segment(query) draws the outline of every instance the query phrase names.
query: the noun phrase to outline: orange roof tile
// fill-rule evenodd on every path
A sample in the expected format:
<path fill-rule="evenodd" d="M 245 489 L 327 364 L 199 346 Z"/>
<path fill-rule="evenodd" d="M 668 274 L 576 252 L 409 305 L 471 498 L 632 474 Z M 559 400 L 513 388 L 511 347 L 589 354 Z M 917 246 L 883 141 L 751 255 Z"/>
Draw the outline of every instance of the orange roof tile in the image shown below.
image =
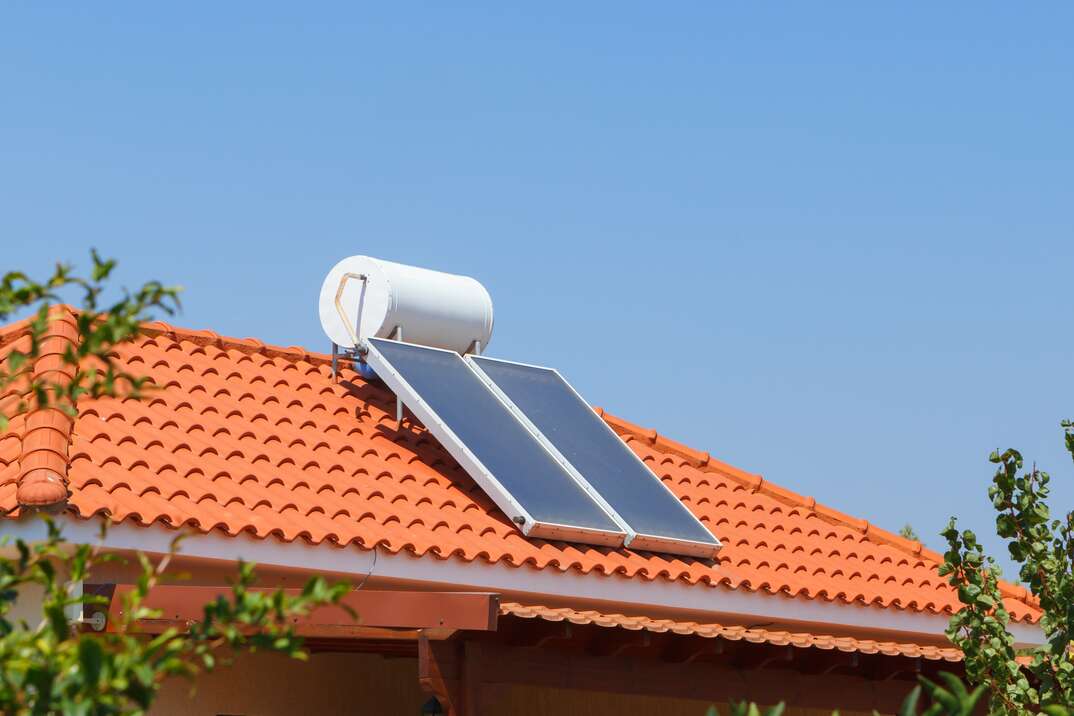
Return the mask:
<path fill-rule="evenodd" d="M 66 478 L 67 452 L 70 440 L 72 420 L 65 412 L 55 407 L 35 410 L 14 423 L 11 432 L 21 434 L 20 451 L 18 458 L 19 471 L 16 484 L 18 503 L 22 505 L 46 507 L 63 501 L 67 496 Z M 22 378 L 9 385 L 0 400 L 4 410 L 23 401 L 30 403 L 29 391 L 30 383 L 68 385 L 75 372 L 74 366 L 64 363 L 63 355 L 78 340 L 78 329 L 70 311 L 61 306 L 52 309 L 47 331 L 40 340 L 37 359 L 23 369 Z M 0 360 L 5 360 L 15 350 L 28 352 L 31 339 L 27 331 L 5 342 Z"/>
<path fill-rule="evenodd" d="M 701 583 L 815 600 L 945 614 L 959 608 L 956 595 L 937 574 L 938 553 L 830 508 L 597 409 L 606 421 L 725 545 L 715 562 L 659 554 L 526 539 L 426 430 L 409 421 L 396 430 L 393 395 L 381 384 L 365 382 L 349 367 L 333 382 L 327 355 L 153 323 L 136 340 L 116 348 L 124 370 L 150 376 L 158 389 L 144 399 L 92 399 L 81 402 L 66 455 L 70 510 L 84 519 L 103 512 L 115 520 L 275 538 L 399 552 L 440 560 L 480 561 L 564 572 L 618 574 L 635 579 Z M 36 468 L 37 429 L 34 417 L 14 421 L 8 434 L 0 434 L 0 508 L 18 513 L 16 486 L 21 475 Z M 1004 584 L 1007 605 L 1015 621 L 1035 622 L 1040 614 L 1025 589 Z M 24 323 L 0 330 L 0 359 L 26 334 Z"/>
<path fill-rule="evenodd" d="M 549 621 L 565 621 L 581 625 L 593 624 L 603 627 L 697 636 L 755 643 L 765 643 L 781 646 L 791 645 L 796 647 L 899 656 L 932 660 L 962 661 L 962 653 L 958 648 L 887 641 L 880 641 L 843 636 L 823 635 L 804 632 L 795 632 L 667 619 L 657 619 L 645 616 L 627 616 L 620 614 L 608 614 L 591 610 L 580 610 L 505 602 L 500 607 L 501 614 L 518 618 L 533 619 L 537 618 Z"/>

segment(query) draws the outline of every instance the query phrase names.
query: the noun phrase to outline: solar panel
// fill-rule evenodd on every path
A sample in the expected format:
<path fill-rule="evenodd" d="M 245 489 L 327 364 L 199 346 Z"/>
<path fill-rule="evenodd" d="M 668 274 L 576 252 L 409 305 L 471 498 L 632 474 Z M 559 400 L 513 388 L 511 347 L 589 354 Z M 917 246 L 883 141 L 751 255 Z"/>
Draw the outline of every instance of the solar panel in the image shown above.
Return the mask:
<path fill-rule="evenodd" d="M 554 451 L 517 416 L 516 411 L 491 390 L 473 367 L 456 352 L 377 338 L 366 339 L 366 361 L 503 511 L 529 536 L 615 546 L 622 545 L 626 533 L 577 479 Z"/>
<path fill-rule="evenodd" d="M 628 533 L 626 545 L 632 548 L 683 554 L 712 558 L 722 545 L 592 409 L 563 377 L 553 369 L 469 355 L 466 359 L 474 364 L 496 390 L 513 403 L 594 489 L 634 534 Z"/>

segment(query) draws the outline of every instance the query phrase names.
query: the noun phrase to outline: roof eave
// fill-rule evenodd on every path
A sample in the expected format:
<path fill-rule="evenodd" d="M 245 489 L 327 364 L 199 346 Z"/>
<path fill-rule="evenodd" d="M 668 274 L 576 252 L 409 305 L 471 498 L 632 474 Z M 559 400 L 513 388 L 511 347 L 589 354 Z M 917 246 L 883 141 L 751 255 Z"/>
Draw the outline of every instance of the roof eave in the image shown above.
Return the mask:
<path fill-rule="evenodd" d="M 691 585 L 680 582 L 643 582 L 619 575 L 598 575 L 515 567 L 494 563 L 418 557 L 402 552 L 373 551 L 257 538 L 248 534 L 230 535 L 210 533 L 193 535 L 181 542 L 183 556 L 224 561 L 244 560 L 268 566 L 353 576 L 360 579 L 370 575 L 443 589 L 490 591 L 540 600 L 551 598 L 584 602 L 600 602 L 624 613 L 641 610 L 678 610 L 707 615 L 715 622 L 731 616 L 761 623 L 801 623 L 832 630 L 863 630 L 890 635 L 905 635 L 906 640 L 943 638 L 949 619 L 948 614 L 796 597 L 700 584 Z M 102 546 L 117 551 L 167 552 L 176 531 L 162 526 L 121 523 L 110 527 Z M 80 519 L 64 519 L 64 536 L 74 543 L 99 543 L 99 530 L 93 522 Z M 40 520 L 18 520 L 5 525 L 6 534 L 33 542 L 45 538 L 45 526 Z M 1045 640 L 1038 624 L 1013 623 L 1009 626 L 1019 648 L 1038 645 Z"/>

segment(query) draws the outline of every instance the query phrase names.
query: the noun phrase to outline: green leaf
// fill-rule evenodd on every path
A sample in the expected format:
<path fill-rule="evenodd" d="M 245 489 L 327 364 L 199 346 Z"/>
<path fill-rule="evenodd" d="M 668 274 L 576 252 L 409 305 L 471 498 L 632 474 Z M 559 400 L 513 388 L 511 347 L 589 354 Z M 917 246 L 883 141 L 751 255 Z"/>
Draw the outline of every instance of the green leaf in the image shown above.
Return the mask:
<path fill-rule="evenodd" d="M 904 700 L 901 705 L 899 712 L 899 716 L 916 716 L 918 702 L 922 689 L 920 685 L 914 687 Z"/>
<path fill-rule="evenodd" d="M 1041 708 L 1041 712 L 1049 716 L 1070 716 L 1074 711 L 1071 707 L 1057 704 L 1051 704 L 1053 705 L 1048 705 Z"/>
<path fill-rule="evenodd" d="M 86 685 L 95 687 L 100 678 L 103 655 L 103 650 L 101 644 L 95 636 L 84 636 L 79 640 L 78 649 L 78 659 Z"/>
<path fill-rule="evenodd" d="M 44 607 L 44 615 L 51 631 L 54 639 L 61 642 L 68 638 L 71 632 L 62 604 L 55 602 L 47 602 Z"/>

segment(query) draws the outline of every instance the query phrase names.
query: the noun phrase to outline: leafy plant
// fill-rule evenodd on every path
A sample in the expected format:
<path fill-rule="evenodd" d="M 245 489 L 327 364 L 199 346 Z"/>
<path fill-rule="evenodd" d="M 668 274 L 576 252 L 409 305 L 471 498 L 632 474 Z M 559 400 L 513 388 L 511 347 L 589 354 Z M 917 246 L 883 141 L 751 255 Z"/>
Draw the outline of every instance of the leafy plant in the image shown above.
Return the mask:
<path fill-rule="evenodd" d="M 904 538 L 909 540 L 920 541 L 920 538 L 910 523 L 906 523 L 899 531 L 899 535 Z"/>
<path fill-rule="evenodd" d="M 986 687 L 981 685 L 969 691 L 960 678 L 952 674 L 944 672 L 939 674 L 943 686 L 923 677 L 919 677 L 920 684 L 913 688 L 901 705 L 897 716 L 971 716 L 986 693 Z M 731 702 L 728 709 L 729 716 L 781 716 L 785 708 L 784 702 L 763 709 L 753 702 Z M 710 706 L 706 716 L 719 716 L 719 711 L 716 706 Z M 1050 716 L 1070 716 L 1066 710 L 1048 712 Z M 929 704 L 921 703 L 922 692 L 926 694 Z M 838 716 L 838 710 L 832 712 L 833 716 Z M 879 712 L 874 711 L 874 716 L 880 716 Z"/>
<path fill-rule="evenodd" d="M 739 701 L 741 702 L 731 702 L 728 707 L 729 716 L 782 716 L 785 709 L 785 704 L 781 702 L 775 705 L 763 709 L 755 703 L 751 702 Z M 706 716 L 720 716 L 719 711 L 715 705 L 711 705 L 707 711 Z"/>
<path fill-rule="evenodd" d="M 924 677 L 919 677 L 920 684 L 910 692 L 900 707 L 899 716 L 914 716 L 920 712 L 924 716 L 971 716 L 975 711 L 978 704 L 985 695 L 986 687 L 982 685 L 978 686 L 971 691 L 967 689 L 962 680 L 953 674 L 942 671 L 939 675 L 946 688 Z M 919 711 L 919 703 L 923 688 L 931 703 Z M 874 715 L 879 716 L 875 710 Z"/>
<path fill-rule="evenodd" d="M 48 538 L 37 544 L 15 541 L 13 558 L 0 556 L 0 714 L 38 714 L 61 713 L 74 715 L 141 714 L 150 708 L 163 682 L 170 677 L 191 677 L 227 663 L 231 654 L 259 650 L 283 653 L 298 659 L 306 658 L 301 639 L 294 632 L 293 621 L 321 605 L 337 604 L 350 588 L 342 583 L 330 585 L 321 578 L 310 579 L 299 595 L 291 597 L 281 590 L 270 592 L 250 590 L 256 579 L 252 565 L 240 562 L 230 594 L 204 605 L 203 618 L 184 631 L 174 626 L 155 636 L 138 633 L 138 620 L 161 618 L 161 612 L 143 606 L 148 593 L 160 582 L 179 542 L 177 538 L 166 556 L 156 564 L 139 554 L 140 572 L 133 589 L 124 595 L 123 609 L 107 633 L 81 631 L 69 615 L 87 605 L 107 605 L 109 599 L 94 595 L 72 595 L 67 584 L 88 579 L 95 564 L 119 559 L 87 544 L 72 545 L 64 541 L 59 526 L 47 519 Z M 39 623 L 14 622 L 10 615 L 21 595 L 36 589 L 41 591 L 41 618 Z"/>
<path fill-rule="evenodd" d="M 956 588 L 963 607 L 951 620 L 946 634 L 964 653 L 968 681 L 986 686 L 990 694 L 990 709 L 993 714 L 1056 713 L 1074 704 L 1074 661 L 1071 649 L 1071 628 L 1074 618 L 1074 513 L 1069 513 L 1061 520 L 1052 519 L 1048 503 L 1050 476 L 1035 466 L 1023 472 L 1023 456 L 1012 449 L 991 454 L 990 461 L 997 466 L 988 494 L 996 511 L 996 533 L 1006 540 L 1011 558 L 1020 566 L 1019 576 L 1040 604 L 1044 644 L 1020 653 L 1008 628 L 1010 620 L 999 585 L 1000 572 L 994 560 L 985 554 L 973 531 L 958 531 L 954 517 L 942 534 L 949 544 L 940 572 Z M 1066 448 L 1074 458 L 1074 424 L 1067 420 L 1062 423 Z"/>
<path fill-rule="evenodd" d="M 142 714 L 151 706 L 164 679 L 192 676 L 226 662 L 229 654 L 264 649 L 304 659 L 301 639 L 294 634 L 293 620 L 321 605 L 338 603 L 349 587 L 312 578 L 298 596 L 250 589 L 255 582 L 254 566 L 240 562 L 229 594 L 204 605 L 202 619 L 183 631 L 173 627 L 154 637 L 137 633 L 137 621 L 161 616 L 144 606 L 147 595 L 162 578 L 179 542 L 174 540 L 167 555 L 156 564 L 139 554 L 140 573 L 135 588 L 125 594 L 122 614 L 107 633 L 85 633 L 72 618 L 83 606 L 102 602 L 101 597 L 72 594 L 69 585 L 87 580 L 95 564 L 117 558 L 91 546 L 65 543 L 58 525 L 48 520 L 47 538 L 39 543 L 0 544 L 0 714 Z M 73 417 L 83 396 L 140 398 L 148 378 L 119 370 L 112 355 L 116 345 L 134 337 L 155 308 L 170 314 L 179 308 L 178 289 L 153 281 L 101 308 L 102 295 L 117 263 L 91 252 L 92 269 L 88 277 L 76 276 L 69 265 L 58 264 L 50 277 L 38 282 L 19 270 L 6 273 L 0 281 L 0 321 L 26 310 L 31 312 L 27 336 L 9 346 L 0 367 L 0 430 L 7 429 L 14 416 L 53 408 Z M 80 309 L 74 316 L 76 334 L 66 344 L 58 364 L 35 372 L 34 363 L 43 357 L 55 303 L 66 288 L 81 293 Z M 13 609 L 30 595 L 40 603 L 41 615 L 35 625 L 13 619 Z"/>
<path fill-rule="evenodd" d="M 56 407 L 73 417 L 78 399 L 85 394 L 95 397 L 121 395 L 138 397 L 146 381 L 145 377 L 130 374 L 117 369 L 112 353 L 114 346 L 135 336 L 153 308 L 171 315 L 179 308 L 179 287 L 167 287 L 158 281 L 148 281 L 133 293 L 124 291 L 119 299 L 102 308 L 100 304 L 107 282 L 118 263 L 113 259 L 102 259 L 95 251 L 91 251 L 92 269 L 87 277 L 77 276 L 69 264 L 58 263 L 51 276 L 41 281 L 32 279 L 23 271 L 9 271 L 0 280 L 0 320 L 7 320 L 16 312 L 33 309 L 27 349 L 13 349 L 0 366 L 0 430 L 4 430 L 14 415 L 51 406 Z M 80 310 L 76 317 L 78 337 L 61 356 L 70 379 L 34 378 L 30 369 L 39 354 L 50 323 L 50 309 L 66 288 L 81 293 Z"/>

